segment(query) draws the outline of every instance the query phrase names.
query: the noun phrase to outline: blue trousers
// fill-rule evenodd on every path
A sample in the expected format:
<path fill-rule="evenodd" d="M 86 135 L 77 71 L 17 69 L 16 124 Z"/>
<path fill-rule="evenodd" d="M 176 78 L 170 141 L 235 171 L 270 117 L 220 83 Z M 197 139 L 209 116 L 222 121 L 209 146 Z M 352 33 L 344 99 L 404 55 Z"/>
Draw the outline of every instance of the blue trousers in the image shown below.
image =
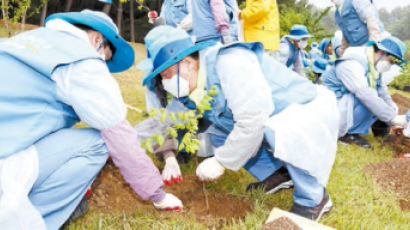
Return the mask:
<path fill-rule="evenodd" d="M 39 163 L 39 175 L 28 197 L 44 218 L 47 228 L 51 230 L 59 229 L 69 217 L 84 196 L 87 189 L 91 184 L 107 160 L 108 154 L 105 144 L 97 130 L 89 128 L 72 128 L 68 129 L 63 129 L 47 136 L 35 143 L 35 147 L 38 153 Z"/>
<path fill-rule="evenodd" d="M 347 133 L 350 134 L 360 134 L 365 135 L 369 134 L 370 128 L 372 125 L 377 119 L 377 117 L 371 112 L 355 97 L 354 98 L 353 121 L 353 126 L 349 129 Z"/>
<path fill-rule="evenodd" d="M 252 158 L 245 164 L 244 168 L 253 176 L 260 181 L 265 179 L 281 167 L 286 167 L 291 177 L 294 184 L 294 189 L 293 198 L 295 203 L 309 207 L 317 206 L 323 198 L 324 187 L 318 183 L 316 179 L 303 170 L 281 161 L 274 157 L 274 149 L 272 146 L 274 135 L 272 132 L 269 136 L 270 141 L 264 141 L 256 156 Z M 227 138 L 210 134 L 212 144 L 216 147 L 222 146 Z"/>

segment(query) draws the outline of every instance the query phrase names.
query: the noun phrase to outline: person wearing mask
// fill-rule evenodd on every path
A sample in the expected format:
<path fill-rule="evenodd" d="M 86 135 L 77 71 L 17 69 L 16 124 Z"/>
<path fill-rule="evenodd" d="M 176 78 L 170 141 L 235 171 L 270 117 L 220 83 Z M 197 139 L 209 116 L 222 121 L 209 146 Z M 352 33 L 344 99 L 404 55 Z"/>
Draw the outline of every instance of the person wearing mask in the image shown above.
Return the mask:
<path fill-rule="evenodd" d="M 211 181 L 219 178 L 228 169 L 236 171 L 243 167 L 260 181 L 249 185 L 248 190 L 262 188 L 267 193 L 273 193 L 283 188 L 295 187 L 293 204 L 290 211 L 307 218 L 317 220 L 332 207 L 331 200 L 325 187 L 334 161 L 337 144 L 338 111 L 334 94 L 322 86 L 313 84 L 295 73 L 265 53 L 262 43 L 235 43 L 223 46 L 207 42 L 194 44 L 185 31 L 166 26 L 160 26 L 151 30 L 144 39 L 148 55 L 146 61 L 153 62 L 153 68 L 147 72 L 142 81 L 143 85 L 150 85 L 164 103 L 180 102 L 187 108 L 195 110 L 197 105 L 209 89 L 216 87 L 218 92 L 211 101 L 211 109 L 205 113 L 203 118 L 208 122 L 208 131 L 214 150 L 214 156 L 206 159 L 199 164 L 196 170 L 197 177 L 201 180 Z M 211 47 L 204 58 L 198 57 L 198 51 Z M 202 59 L 205 63 L 201 64 Z"/>
<path fill-rule="evenodd" d="M 317 58 L 321 58 L 322 54 L 322 53 L 319 49 L 319 44 L 316 42 L 312 42 L 310 48 L 311 46 L 311 50 L 309 52 L 309 56 L 311 60 L 316 60 Z"/>
<path fill-rule="evenodd" d="M 305 77 L 305 73 L 303 69 L 304 67 L 303 59 L 304 59 L 303 55 L 302 50 L 306 48 L 308 43 L 308 39 L 314 37 L 309 34 L 306 27 L 302 25 L 292 25 L 289 35 L 285 35 L 280 41 L 280 50 L 279 61 L 296 72 L 301 76 Z"/>
<path fill-rule="evenodd" d="M 359 47 L 349 47 L 340 59 L 336 60 L 335 66 L 330 70 L 322 75 L 322 84 L 334 91 L 337 98 L 341 118 L 339 129 L 340 142 L 348 144 L 355 144 L 367 149 L 372 147 L 368 141 L 360 135 L 367 135 L 372 124 L 379 120 L 385 123 L 389 126 L 395 126 L 404 127 L 406 122 L 404 115 L 397 115 L 397 106 L 392 100 L 386 85 L 382 83 L 381 74 L 387 71 L 395 64 L 400 65 L 405 62 L 403 58 L 406 48 L 404 43 L 396 37 L 388 37 L 379 42 L 370 42 L 367 46 Z"/>
<path fill-rule="evenodd" d="M 140 146 L 137 133 L 126 119 L 126 108 L 118 85 L 111 74 L 127 70 L 134 63 L 134 50 L 119 34 L 117 28 L 109 16 L 101 12 L 84 10 L 80 12 L 59 13 L 49 16 L 46 20 L 45 27 L 24 32 L 0 42 L 0 67 L 2 71 L 0 79 L 0 129 L 8 131 L 0 133 L 0 225 L 2 229 L 59 229 L 80 203 L 87 202 L 83 198 L 87 190 L 105 163 L 109 155 L 133 190 L 144 200 L 150 199 L 156 208 L 167 210 L 182 209 L 182 203 L 178 198 L 162 189 L 163 184 L 158 169 Z M 72 128 L 79 121 L 89 124 L 90 128 Z"/>

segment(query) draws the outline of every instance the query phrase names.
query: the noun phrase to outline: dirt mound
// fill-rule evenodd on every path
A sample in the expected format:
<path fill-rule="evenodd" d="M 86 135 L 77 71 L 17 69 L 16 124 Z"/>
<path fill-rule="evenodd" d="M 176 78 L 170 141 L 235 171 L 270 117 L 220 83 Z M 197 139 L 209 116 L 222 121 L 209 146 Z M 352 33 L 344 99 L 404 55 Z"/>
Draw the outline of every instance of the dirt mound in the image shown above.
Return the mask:
<path fill-rule="evenodd" d="M 207 191 L 209 206 L 209 214 L 207 211 L 201 182 L 197 181 L 194 176 L 184 176 L 184 182 L 177 185 L 168 186 L 164 186 L 165 190 L 174 194 L 180 198 L 184 204 L 184 208 L 182 213 L 159 211 L 155 209 L 150 201 L 144 201 L 140 200 L 130 187 L 123 179 L 119 171 L 111 161 L 108 161 L 106 165 L 100 173 L 92 186 L 92 193 L 89 200 L 89 204 L 90 210 L 102 209 L 108 213 L 117 214 L 125 212 L 134 212 L 138 210 L 142 210 L 153 213 L 159 218 L 165 218 L 171 215 L 192 215 L 200 222 L 210 226 L 216 226 L 225 221 L 229 222 L 233 218 L 237 219 L 239 218 L 243 219 L 248 211 L 253 207 L 251 201 L 241 200 L 224 192 L 219 191 L 217 192 Z"/>
<path fill-rule="evenodd" d="M 375 164 L 370 164 L 364 168 L 365 172 L 370 173 L 373 179 L 384 188 L 391 189 L 396 193 L 399 200 L 401 209 L 405 211 L 410 211 L 410 185 L 409 181 L 410 175 L 410 159 L 406 158 L 399 158 L 388 162 L 384 162 Z"/>
<path fill-rule="evenodd" d="M 399 108 L 399 114 L 405 114 L 410 107 L 410 100 L 409 98 L 398 93 L 396 93 L 392 95 L 393 102 L 394 101 L 396 103 Z"/>

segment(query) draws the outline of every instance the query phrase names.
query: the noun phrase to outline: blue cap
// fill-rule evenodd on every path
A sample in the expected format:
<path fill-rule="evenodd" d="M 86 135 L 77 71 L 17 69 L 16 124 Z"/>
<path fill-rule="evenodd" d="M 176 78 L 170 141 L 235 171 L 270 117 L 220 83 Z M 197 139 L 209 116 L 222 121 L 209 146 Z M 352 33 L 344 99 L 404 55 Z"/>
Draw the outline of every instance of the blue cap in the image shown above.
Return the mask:
<path fill-rule="evenodd" d="M 318 47 L 318 43 L 316 42 L 312 42 L 310 46 L 312 47 L 310 48 L 314 48 Z"/>
<path fill-rule="evenodd" d="M 303 25 L 294 25 L 291 27 L 290 34 L 285 36 L 293 40 L 300 40 L 304 38 L 312 38 L 313 36 L 309 34 L 307 28 Z"/>
<path fill-rule="evenodd" d="M 371 41 L 368 42 L 368 45 L 376 45 L 380 50 L 384 51 L 389 54 L 394 56 L 399 59 L 400 59 L 401 62 L 396 64 L 401 65 L 406 63 L 406 62 L 403 58 L 406 50 L 406 46 L 401 40 L 396 37 L 392 36 L 386 38 L 379 42 Z"/>
<path fill-rule="evenodd" d="M 317 58 L 319 59 L 315 59 L 312 64 L 312 70 L 314 73 L 321 74 L 325 72 L 326 71 L 327 63 L 329 63 L 325 60 L 321 58 Z"/>
<path fill-rule="evenodd" d="M 96 11 L 92 11 L 87 9 L 80 12 L 58 13 L 50 15 L 46 20 L 45 23 L 50 20 L 55 19 L 61 19 L 68 22 L 72 24 L 80 24 L 88 26 L 95 30 L 99 32 L 115 47 L 115 51 L 112 56 L 111 60 L 106 62 L 109 70 L 113 73 L 121 72 L 126 70 L 133 64 L 135 55 L 132 47 L 119 35 L 117 27 L 109 16 L 102 12 Z"/>
<path fill-rule="evenodd" d="M 325 50 L 328 46 L 330 42 L 331 44 L 331 40 L 327 38 L 325 38 L 320 42 L 319 49 L 321 51 L 323 52 L 321 53 L 325 53 Z"/>
<path fill-rule="evenodd" d="M 187 56 L 202 49 L 216 44 L 215 42 L 209 41 L 201 42 L 197 44 L 194 44 L 190 36 L 184 30 L 165 25 L 154 27 L 147 35 L 144 39 L 148 57 L 136 65 L 136 68 L 147 72 L 143 79 L 142 84 L 145 85 L 153 79 L 157 75 L 169 67 L 175 64 Z"/>

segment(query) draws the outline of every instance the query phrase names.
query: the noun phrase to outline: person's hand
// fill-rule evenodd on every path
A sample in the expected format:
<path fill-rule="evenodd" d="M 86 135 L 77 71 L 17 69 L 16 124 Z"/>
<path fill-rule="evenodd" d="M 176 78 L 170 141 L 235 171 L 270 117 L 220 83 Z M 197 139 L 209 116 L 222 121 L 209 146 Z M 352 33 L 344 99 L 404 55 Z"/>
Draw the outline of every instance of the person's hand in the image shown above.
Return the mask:
<path fill-rule="evenodd" d="M 404 128 L 407 124 L 406 116 L 404 115 L 398 115 L 396 116 L 390 121 L 393 126 L 396 127 L 400 127 Z"/>
<path fill-rule="evenodd" d="M 165 166 L 162 172 L 162 176 L 164 184 L 166 185 L 170 185 L 173 183 L 183 182 L 183 180 L 181 174 L 180 168 L 176 159 L 174 156 L 169 156 L 165 161 Z"/>
<path fill-rule="evenodd" d="M 200 181 L 210 181 L 218 179 L 219 177 L 223 175 L 225 168 L 217 161 L 215 157 L 212 157 L 205 160 L 199 164 L 196 170 L 196 174 Z"/>
<path fill-rule="evenodd" d="M 181 200 L 172 194 L 168 193 L 167 192 L 163 200 L 157 203 L 153 202 L 154 207 L 158 209 L 163 210 L 169 211 L 172 210 L 181 211 L 183 207 Z"/>
<path fill-rule="evenodd" d="M 392 105 L 393 108 L 396 113 L 396 115 L 399 111 L 399 109 L 396 103 L 393 102 Z"/>
<path fill-rule="evenodd" d="M 222 42 L 224 45 L 228 45 L 234 42 L 233 41 L 233 40 L 231 36 L 229 35 L 222 35 Z"/>

